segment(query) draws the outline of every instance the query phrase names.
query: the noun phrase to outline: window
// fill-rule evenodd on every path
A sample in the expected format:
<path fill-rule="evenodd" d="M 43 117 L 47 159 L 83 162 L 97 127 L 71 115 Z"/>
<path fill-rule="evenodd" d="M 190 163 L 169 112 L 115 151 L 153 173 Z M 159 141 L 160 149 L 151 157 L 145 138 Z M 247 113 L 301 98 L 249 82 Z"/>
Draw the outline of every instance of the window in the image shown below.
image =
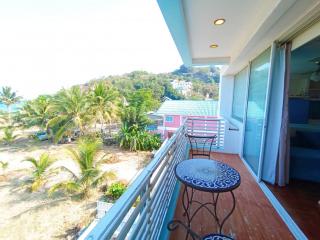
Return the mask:
<path fill-rule="evenodd" d="M 173 116 L 166 116 L 166 120 L 165 118 L 166 122 L 173 122 Z"/>
<path fill-rule="evenodd" d="M 232 107 L 232 117 L 242 122 L 244 117 L 245 103 L 246 89 L 247 71 L 247 67 L 241 71 L 237 74 L 235 75 L 234 82 L 233 100 Z"/>

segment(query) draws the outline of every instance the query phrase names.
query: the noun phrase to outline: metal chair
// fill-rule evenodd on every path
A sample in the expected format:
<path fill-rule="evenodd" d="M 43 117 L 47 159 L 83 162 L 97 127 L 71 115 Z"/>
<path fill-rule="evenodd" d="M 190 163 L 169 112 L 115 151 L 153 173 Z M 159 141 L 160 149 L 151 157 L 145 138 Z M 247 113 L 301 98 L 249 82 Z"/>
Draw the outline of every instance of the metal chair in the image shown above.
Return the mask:
<path fill-rule="evenodd" d="M 216 135 L 210 136 L 196 135 L 186 134 L 186 135 L 188 138 L 190 143 L 191 157 L 194 158 L 194 156 L 201 156 L 208 157 L 210 160 L 210 153 L 212 152 L 213 146 L 216 144 L 216 140 L 217 136 Z"/>
<path fill-rule="evenodd" d="M 187 231 L 186 240 L 190 234 L 193 240 L 232 240 L 234 239 L 230 237 L 222 234 L 211 233 L 206 235 L 202 237 L 197 234 L 181 221 L 179 220 L 173 220 L 168 223 L 167 227 L 169 231 L 173 231 L 177 229 L 180 225 L 181 226 Z"/>

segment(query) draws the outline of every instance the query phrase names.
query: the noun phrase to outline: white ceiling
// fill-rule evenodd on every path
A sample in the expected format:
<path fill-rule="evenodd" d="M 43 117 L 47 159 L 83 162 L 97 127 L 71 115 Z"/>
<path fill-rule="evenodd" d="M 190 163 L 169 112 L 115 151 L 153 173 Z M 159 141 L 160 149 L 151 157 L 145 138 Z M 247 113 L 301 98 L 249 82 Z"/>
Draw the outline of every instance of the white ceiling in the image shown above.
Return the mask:
<path fill-rule="evenodd" d="M 193 65 L 208 64 L 228 64 L 229 66 L 224 74 L 233 74 L 239 71 L 251 60 L 268 47 L 276 40 L 285 40 L 286 37 L 307 22 L 309 16 L 319 14 L 320 4 L 320 0 L 214 0 L 182 0 L 182 10 L 186 26 L 189 50 L 191 55 Z M 226 22 L 221 26 L 217 26 L 213 25 L 213 20 L 219 18 L 225 18 Z M 212 49 L 208 46 L 213 43 L 219 44 L 218 48 Z"/>
<path fill-rule="evenodd" d="M 259 26 L 266 18 L 277 4 L 279 0 L 215 0 L 184 0 L 183 2 L 190 47 L 191 45 L 191 53 L 193 60 L 213 58 L 221 57 L 226 58 L 232 58 L 250 38 Z M 213 19 L 222 18 L 226 19 L 225 25 L 217 26 L 213 25 Z M 208 48 L 213 42 L 220 46 L 215 49 Z"/>

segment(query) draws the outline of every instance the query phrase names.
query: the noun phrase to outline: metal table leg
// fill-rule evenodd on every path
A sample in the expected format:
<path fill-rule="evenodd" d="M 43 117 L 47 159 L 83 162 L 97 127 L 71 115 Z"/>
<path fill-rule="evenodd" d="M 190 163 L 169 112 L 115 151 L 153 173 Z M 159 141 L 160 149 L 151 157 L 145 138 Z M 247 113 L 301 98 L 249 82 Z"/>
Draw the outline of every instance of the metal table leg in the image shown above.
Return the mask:
<path fill-rule="evenodd" d="M 193 201 L 194 191 L 193 187 L 192 189 L 191 187 L 191 193 L 189 197 L 189 194 L 187 185 L 184 185 L 184 189 L 182 199 L 182 203 L 184 211 L 183 216 L 186 216 L 187 218 L 187 225 L 190 229 L 191 225 L 192 218 L 191 220 L 190 216 L 190 208 Z M 188 231 L 185 239 L 188 239 L 189 233 Z"/>
<path fill-rule="evenodd" d="M 230 191 L 232 198 L 232 207 L 230 211 L 224 218 L 220 219 L 217 212 L 218 202 L 219 197 L 220 193 L 212 193 L 212 202 L 210 202 L 202 203 L 196 200 L 193 200 L 194 193 L 194 189 L 192 187 L 191 189 L 191 193 L 189 197 L 188 187 L 185 185 L 182 198 L 183 207 L 184 211 L 183 215 L 187 217 L 187 225 L 190 229 L 191 223 L 193 219 L 200 210 L 200 209 L 204 208 L 211 214 L 218 226 L 219 234 L 223 233 L 222 232 L 222 229 L 226 221 L 232 214 L 235 209 L 236 201 L 233 191 Z M 194 212 L 191 214 L 190 208 L 193 203 L 200 205 L 196 208 L 195 208 Z M 186 239 L 188 238 L 189 234 L 188 232 L 186 235 Z M 209 206 L 213 206 L 213 210 L 209 208 Z"/>

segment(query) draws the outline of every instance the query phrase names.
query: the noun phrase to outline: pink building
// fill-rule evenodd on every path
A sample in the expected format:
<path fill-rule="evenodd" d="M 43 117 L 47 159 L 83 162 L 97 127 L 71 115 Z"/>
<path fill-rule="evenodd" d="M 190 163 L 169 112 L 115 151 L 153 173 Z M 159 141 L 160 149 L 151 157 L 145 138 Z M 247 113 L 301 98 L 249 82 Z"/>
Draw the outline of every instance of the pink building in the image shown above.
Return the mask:
<path fill-rule="evenodd" d="M 162 138 L 164 139 L 171 136 L 184 122 L 186 118 L 217 118 L 217 110 L 218 102 L 213 100 L 168 100 L 163 103 L 155 114 L 162 117 L 163 121 L 160 121 L 162 125 L 158 125 L 157 132 L 161 134 Z"/>

